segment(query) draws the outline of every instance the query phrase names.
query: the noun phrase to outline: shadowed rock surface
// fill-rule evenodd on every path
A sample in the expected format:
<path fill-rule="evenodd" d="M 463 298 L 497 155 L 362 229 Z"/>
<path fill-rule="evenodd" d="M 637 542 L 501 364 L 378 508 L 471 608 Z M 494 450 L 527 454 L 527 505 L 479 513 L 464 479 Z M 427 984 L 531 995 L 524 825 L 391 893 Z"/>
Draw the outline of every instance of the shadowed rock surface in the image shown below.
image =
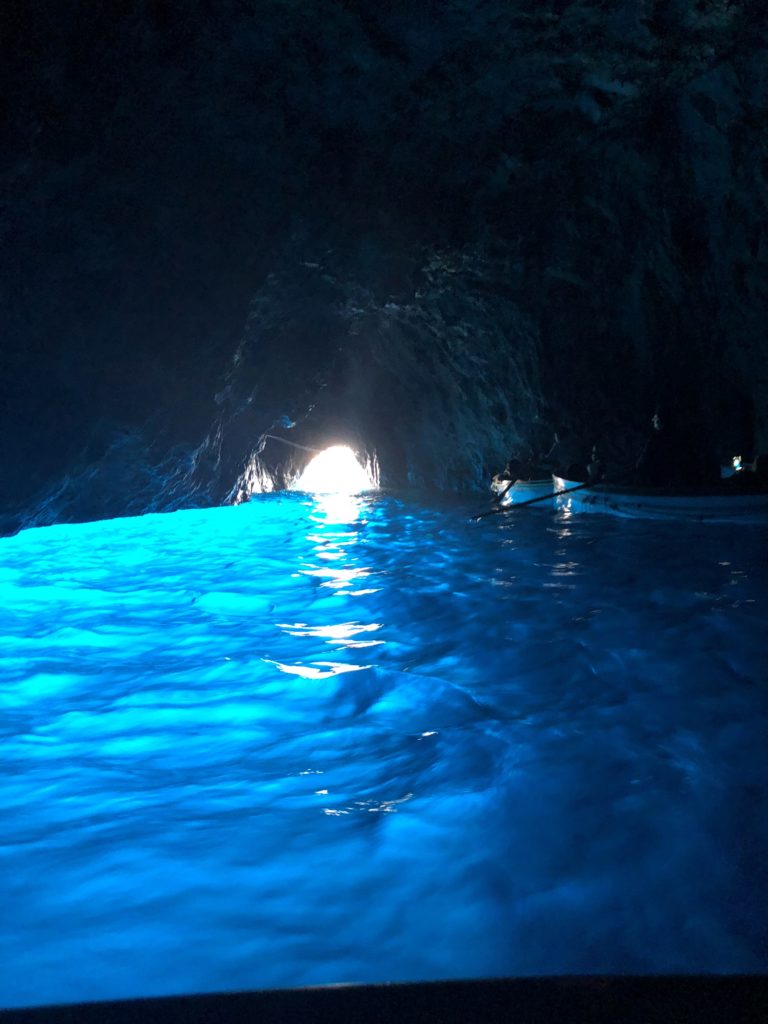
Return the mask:
<path fill-rule="evenodd" d="M 674 403 L 721 454 L 768 448 L 767 294 L 768 36 L 761 4 L 713 2 L 457 0 L 442 3 L 242 2 L 179 4 L 133 0 L 97 8 L 87 2 L 15 3 L 2 10 L 2 61 L 8 144 L 2 150 L 3 241 L 0 406 L 0 527 L 7 533 L 25 524 L 77 520 L 241 499 L 254 489 L 283 485 L 302 465 L 303 450 L 260 438 L 269 432 L 312 447 L 347 438 L 379 463 L 383 483 L 481 489 L 516 445 L 542 450 L 559 422 L 618 465 L 637 452 L 656 403 Z M 289 432 L 276 426 L 284 415 L 297 423 Z"/>

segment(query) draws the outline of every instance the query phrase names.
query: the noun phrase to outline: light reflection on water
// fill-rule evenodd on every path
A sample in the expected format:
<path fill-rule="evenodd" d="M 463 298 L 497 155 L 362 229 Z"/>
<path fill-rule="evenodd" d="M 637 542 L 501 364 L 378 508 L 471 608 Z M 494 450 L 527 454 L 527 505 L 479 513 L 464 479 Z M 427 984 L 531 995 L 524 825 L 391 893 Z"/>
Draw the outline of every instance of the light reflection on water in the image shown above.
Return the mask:
<path fill-rule="evenodd" d="M 471 525 L 461 503 L 429 507 L 391 497 L 269 496 L 246 506 L 32 531 L 0 542 L 0 733 L 2 740 L 0 871 L 0 1005 L 283 985 L 542 973 L 765 970 L 764 855 L 768 836 L 765 768 L 768 710 L 763 664 L 766 575 L 759 531 L 621 521 L 538 510 Z"/>

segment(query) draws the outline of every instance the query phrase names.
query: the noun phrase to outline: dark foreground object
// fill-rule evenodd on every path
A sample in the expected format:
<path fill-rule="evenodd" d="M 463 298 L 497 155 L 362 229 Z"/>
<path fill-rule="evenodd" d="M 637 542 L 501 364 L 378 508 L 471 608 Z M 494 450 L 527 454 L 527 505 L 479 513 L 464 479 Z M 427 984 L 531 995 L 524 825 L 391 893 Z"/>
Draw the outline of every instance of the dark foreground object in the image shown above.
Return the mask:
<path fill-rule="evenodd" d="M 328 987 L 135 1000 L 50 1007 L 0 1012 L 1 1024 L 139 1024 L 241 1024 L 248 1021 L 263 1024 L 380 1024 L 498 1022 L 541 1024 L 612 1022 L 619 1024 L 708 1024 L 713 1021 L 740 1024 L 768 1021 L 768 976 L 576 977 Z"/>

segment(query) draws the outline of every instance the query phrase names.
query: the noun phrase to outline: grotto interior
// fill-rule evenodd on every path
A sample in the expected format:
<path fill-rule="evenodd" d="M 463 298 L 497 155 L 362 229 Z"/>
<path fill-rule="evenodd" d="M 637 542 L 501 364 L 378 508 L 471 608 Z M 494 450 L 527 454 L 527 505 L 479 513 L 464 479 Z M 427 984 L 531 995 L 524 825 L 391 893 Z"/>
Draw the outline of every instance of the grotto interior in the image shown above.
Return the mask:
<path fill-rule="evenodd" d="M 382 485 L 479 491 L 515 447 L 541 451 L 560 423 L 613 460 L 638 446 L 657 402 L 673 403 L 722 454 L 768 447 L 766 346 L 768 231 L 765 213 L 767 162 L 762 112 L 768 102 L 765 22 L 756 6 L 716 0 L 595 0 L 403 2 L 202 2 L 182 9 L 159 0 L 133 0 L 96 10 L 88 3 L 6 5 L 2 46 L 10 144 L 3 148 L 4 234 L 0 526 L 6 534 L 22 527 L 235 501 L 294 482 L 313 448 L 344 442 L 378 465 Z"/>

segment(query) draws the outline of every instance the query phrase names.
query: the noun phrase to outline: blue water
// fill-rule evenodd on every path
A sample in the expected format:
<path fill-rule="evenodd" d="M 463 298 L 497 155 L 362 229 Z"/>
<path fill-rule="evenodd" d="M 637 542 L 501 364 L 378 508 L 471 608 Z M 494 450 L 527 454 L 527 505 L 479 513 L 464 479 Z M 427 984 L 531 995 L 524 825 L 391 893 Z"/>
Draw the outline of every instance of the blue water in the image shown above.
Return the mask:
<path fill-rule="evenodd" d="M 572 516 L 534 508 L 470 524 L 470 504 L 429 505 L 390 497 L 329 500 L 283 494 L 236 507 L 32 530 L 0 542 L 0 821 L 0 1006 L 306 984 L 589 972 L 747 972 L 767 969 L 768 691 L 765 666 L 768 581 L 764 530 Z"/>

